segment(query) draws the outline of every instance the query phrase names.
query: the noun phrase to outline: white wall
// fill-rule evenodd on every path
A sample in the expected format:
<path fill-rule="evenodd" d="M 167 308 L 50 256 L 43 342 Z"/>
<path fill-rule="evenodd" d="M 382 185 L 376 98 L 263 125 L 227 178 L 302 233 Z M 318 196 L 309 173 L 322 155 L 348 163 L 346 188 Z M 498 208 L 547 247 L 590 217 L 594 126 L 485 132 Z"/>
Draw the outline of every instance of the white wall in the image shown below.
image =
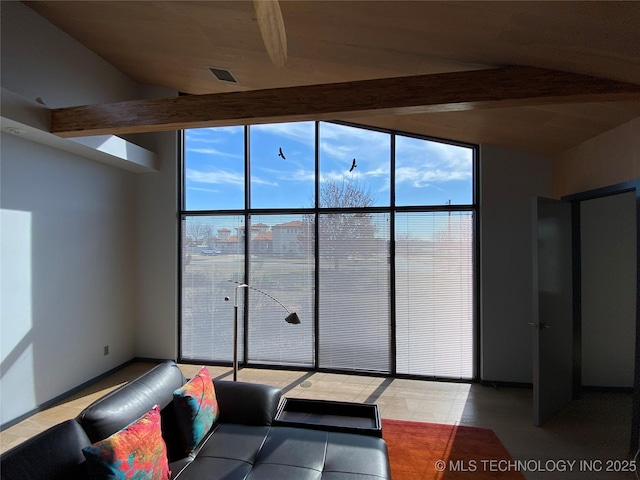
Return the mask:
<path fill-rule="evenodd" d="M 27 98 L 33 100 L 39 97 L 51 108 L 134 99 L 138 96 L 138 85 L 101 58 L 61 31 L 22 3 L 1 1 L 0 5 L 1 11 L 1 37 L 2 65 L 1 78 L 2 86 Z"/>
<path fill-rule="evenodd" d="M 563 152 L 555 158 L 554 167 L 554 190 L 557 198 L 570 194 L 577 193 L 624 182 L 640 178 L 640 116 L 630 121 L 603 133 Z"/>
<path fill-rule="evenodd" d="M 151 150 L 160 153 L 160 171 L 155 173 L 136 176 L 137 204 L 136 238 L 138 257 L 135 288 L 136 294 L 136 356 L 151 358 L 178 358 L 178 209 L 177 196 L 179 169 L 178 154 L 178 137 L 176 132 L 165 132 L 146 135 L 137 143 Z M 172 93 L 165 90 L 161 96 L 166 97 Z"/>
<path fill-rule="evenodd" d="M 636 279 L 636 204 L 635 193 L 631 192 L 581 202 L 582 298 L 582 384 L 586 386 L 632 387 L 633 383 L 635 351 Z"/>
<path fill-rule="evenodd" d="M 1 204 L 2 214 L 1 275 L 2 279 L 0 333 L 1 341 L 0 424 L 4 424 L 69 390 L 139 355 L 136 349 L 137 313 L 146 306 L 136 293 L 139 265 L 137 230 L 149 220 L 137 221 L 138 187 L 140 176 L 3 133 L 1 140 Z M 1 2 L 1 86 L 29 99 L 40 97 L 51 107 L 137 98 L 144 89 L 19 2 Z M 167 246 L 163 241 L 164 249 L 153 253 L 160 256 L 144 261 L 164 263 Z M 159 290 L 157 298 L 144 298 L 165 305 L 166 286 Z M 103 356 L 103 345 L 110 345 L 110 355 Z M 149 272 L 153 275 L 165 274 L 169 268 Z M 166 348 L 157 352 L 163 355 L 174 351 Z M 158 197 L 158 204 L 167 204 L 167 199 Z M 157 223 L 157 228 L 166 228 L 166 224 Z M 173 195 L 169 188 L 161 194 Z M 164 155 L 163 168 L 168 165 Z"/>
<path fill-rule="evenodd" d="M 134 199 L 132 174 L 77 157 L 10 135 L 2 134 L 1 196 L 2 222 L 2 314 L 1 325 L 2 347 L 1 410 L 3 423 L 134 357 L 134 304 L 133 275 L 135 252 L 133 213 L 130 207 Z M 32 396 L 14 395 L 24 387 L 32 392 Z M 110 345 L 110 355 L 103 356 L 104 345 Z"/>
<path fill-rule="evenodd" d="M 532 329 L 528 323 L 532 318 L 532 199 L 536 196 L 551 197 L 553 192 L 552 160 L 549 158 L 483 144 L 480 148 L 481 166 L 480 190 L 481 220 L 480 238 L 481 246 L 481 309 L 480 318 L 481 340 L 481 378 L 487 381 L 532 383 Z"/>

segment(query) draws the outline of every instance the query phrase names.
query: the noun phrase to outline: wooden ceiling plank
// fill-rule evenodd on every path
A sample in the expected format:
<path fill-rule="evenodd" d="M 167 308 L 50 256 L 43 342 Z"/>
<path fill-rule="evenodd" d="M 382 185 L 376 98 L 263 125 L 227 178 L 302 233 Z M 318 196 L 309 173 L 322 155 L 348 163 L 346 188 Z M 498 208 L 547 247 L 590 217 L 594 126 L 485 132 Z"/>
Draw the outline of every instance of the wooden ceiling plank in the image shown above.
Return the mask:
<path fill-rule="evenodd" d="M 507 68 L 368 80 L 319 85 L 143 100 L 101 105 L 78 106 L 52 110 L 51 132 L 61 137 L 152 132 L 192 128 L 309 120 L 324 120 L 338 117 L 389 114 L 417 114 L 422 113 L 471 110 L 486 108 L 545 105 L 551 103 L 577 103 L 603 101 L 640 100 L 640 85 L 572 73 L 529 67 L 507 67 Z"/>

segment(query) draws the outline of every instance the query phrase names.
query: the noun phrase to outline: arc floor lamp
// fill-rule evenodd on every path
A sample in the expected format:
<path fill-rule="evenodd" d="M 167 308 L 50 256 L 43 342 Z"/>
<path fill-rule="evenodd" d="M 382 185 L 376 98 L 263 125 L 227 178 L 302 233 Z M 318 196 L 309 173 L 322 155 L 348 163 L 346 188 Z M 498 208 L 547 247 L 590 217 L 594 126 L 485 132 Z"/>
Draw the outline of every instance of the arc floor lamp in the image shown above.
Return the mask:
<path fill-rule="evenodd" d="M 234 291 L 234 333 L 233 356 L 233 381 L 237 381 L 238 365 L 238 290 L 242 288 L 247 288 L 262 294 L 273 300 L 283 308 L 288 314 L 284 320 L 290 324 L 300 324 L 301 322 L 296 312 L 291 311 L 280 301 L 271 295 L 261 290 L 247 284 L 229 280 L 229 282 L 236 284 Z M 224 301 L 229 301 L 230 299 L 227 295 Z"/>

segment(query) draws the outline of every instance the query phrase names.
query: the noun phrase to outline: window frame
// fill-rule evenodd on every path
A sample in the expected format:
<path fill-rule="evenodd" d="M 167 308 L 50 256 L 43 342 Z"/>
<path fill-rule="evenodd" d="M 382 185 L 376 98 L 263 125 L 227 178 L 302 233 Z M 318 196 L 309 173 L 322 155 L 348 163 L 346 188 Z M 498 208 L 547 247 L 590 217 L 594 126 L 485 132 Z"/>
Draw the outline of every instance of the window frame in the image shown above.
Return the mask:
<path fill-rule="evenodd" d="M 480 249 L 479 226 L 480 222 L 479 189 L 479 173 L 480 165 L 478 145 L 386 128 L 368 126 L 342 121 L 315 121 L 315 190 L 313 207 L 300 208 L 255 208 L 251 207 L 250 134 L 250 125 L 244 125 L 244 192 L 245 204 L 243 209 L 201 210 L 186 210 L 185 131 L 178 131 L 179 150 L 178 210 L 177 221 L 180 227 L 184 218 L 191 216 L 230 215 L 242 215 L 246 226 L 251 216 L 268 215 L 315 215 L 315 224 L 314 319 L 314 365 L 306 370 L 341 373 L 365 373 L 319 367 L 319 266 L 320 260 L 317 254 L 319 250 L 318 220 L 322 214 L 335 213 L 388 213 L 390 218 L 389 269 L 390 310 L 389 325 L 390 330 L 389 345 L 390 370 L 387 375 L 399 378 L 434 379 L 453 380 L 445 377 L 397 373 L 396 364 L 396 290 L 395 239 L 396 233 L 395 218 L 397 213 L 408 212 L 471 212 L 473 217 L 472 240 L 473 271 L 472 303 L 473 318 L 472 322 L 474 351 L 473 377 L 463 381 L 476 381 L 479 377 L 481 356 L 480 349 L 479 321 L 480 309 L 479 301 L 480 279 L 479 253 Z M 320 188 L 319 133 L 321 122 L 352 127 L 384 133 L 390 135 L 390 165 L 389 182 L 390 194 L 388 206 L 374 206 L 351 209 L 345 208 L 321 207 L 319 195 Z M 396 177 L 396 136 L 401 136 L 470 149 L 472 157 L 471 174 L 471 204 L 435 205 L 395 205 Z M 230 362 L 215 362 L 205 359 L 184 359 L 182 344 L 182 231 L 178 227 L 178 360 L 187 363 L 207 363 L 213 365 L 228 365 Z M 248 336 L 243 334 L 243 358 L 239 358 L 239 364 L 244 366 L 286 369 L 299 369 L 300 367 L 281 365 L 248 363 Z M 250 278 L 250 241 L 245 241 L 244 278 Z M 243 331 L 248 331 L 249 311 L 243 307 Z M 369 372 L 374 375 L 380 373 Z"/>

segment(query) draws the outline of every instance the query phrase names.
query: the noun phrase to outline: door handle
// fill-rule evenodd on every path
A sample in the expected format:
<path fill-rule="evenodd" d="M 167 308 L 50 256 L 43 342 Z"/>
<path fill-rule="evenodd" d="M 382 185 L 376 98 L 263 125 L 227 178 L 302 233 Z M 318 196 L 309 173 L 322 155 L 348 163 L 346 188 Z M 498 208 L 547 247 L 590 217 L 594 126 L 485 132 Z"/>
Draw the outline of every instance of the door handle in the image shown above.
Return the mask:
<path fill-rule="evenodd" d="M 549 329 L 551 326 L 548 324 L 544 323 L 540 323 L 528 322 L 528 323 L 536 328 L 541 329 Z"/>

